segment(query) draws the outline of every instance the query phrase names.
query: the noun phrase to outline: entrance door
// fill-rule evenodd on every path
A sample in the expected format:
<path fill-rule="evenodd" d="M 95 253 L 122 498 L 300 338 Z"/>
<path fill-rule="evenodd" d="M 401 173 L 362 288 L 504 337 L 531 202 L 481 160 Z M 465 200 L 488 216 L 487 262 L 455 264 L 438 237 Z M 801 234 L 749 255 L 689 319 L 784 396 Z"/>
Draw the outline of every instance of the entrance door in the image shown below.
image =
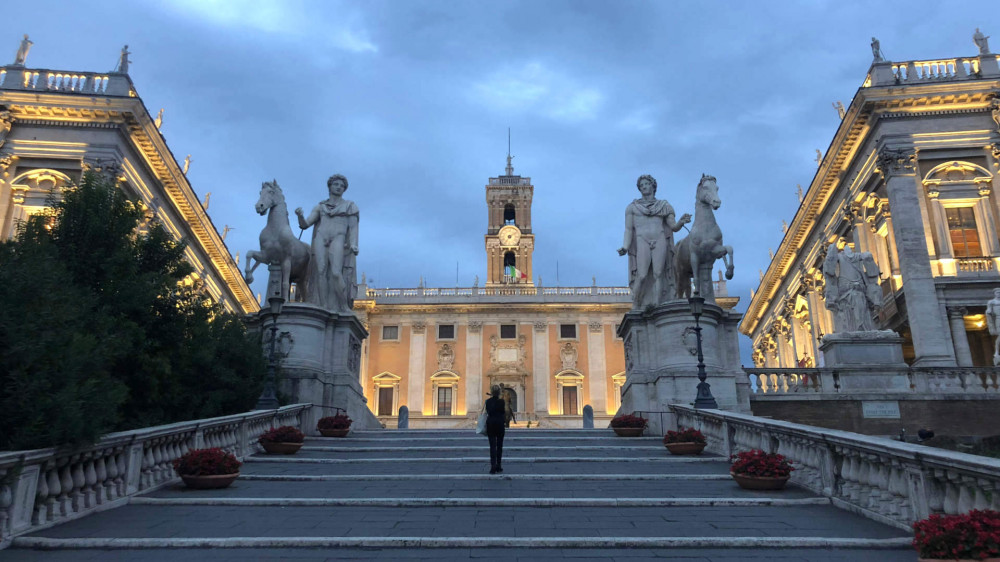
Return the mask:
<path fill-rule="evenodd" d="M 574 386 L 563 386 L 563 415 L 578 415 L 578 399 L 577 397 L 578 387 Z"/>
<path fill-rule="evenodd" d="M 450 416 L 452 408 L 452 387 L 438 387 L 438 402 L 437 415 L 442 416 Z"/>
<path fill-rule="evenodd" d="M 378 392 L 378 407 L 377 405 L 378 415 L 393 415 L 392 409 L 393 405 L 393 393 L 394 391 L 393 387 L 379 387 Z"/>

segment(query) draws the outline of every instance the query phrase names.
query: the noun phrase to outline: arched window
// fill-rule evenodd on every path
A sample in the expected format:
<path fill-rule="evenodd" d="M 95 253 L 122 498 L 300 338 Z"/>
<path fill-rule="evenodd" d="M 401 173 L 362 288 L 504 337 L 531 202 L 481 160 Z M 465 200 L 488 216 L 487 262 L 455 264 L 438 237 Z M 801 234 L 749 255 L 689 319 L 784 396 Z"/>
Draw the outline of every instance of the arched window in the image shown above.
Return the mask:
<path fill-rule="evenodd" d="M 559 414 L 564 415 L 581 415 L 582 410 L 583 388 L 584 377 L 580 372 L 569 370 L 565 370 L 555 375 L 557 390 L 557 395 L 559 402 Z"/>
<path fill-rule="evenodd" d="M 990 197 L 992 185 L 992 174 L 984 168 L 973 163 L 961 161 L 951 161 L 939 165 L 930 170 L 922 180 L 930 204 L 936 234 L 941 274 L 948 275 L 976 274 L 995 269 L 993 260 L 983 259 L 1000 255 L 1000 241 L 997 237 Z"/>
<path fill-rule="evenodd" d="M 69 176 L 61 172 L 50 169 L 34 169 L 17 175 L 10 183 L 12 209 L 10 222 L 3 225 L 3 232 L 0 232 L 0 239 L 6 240 L 12 237 L 19 222 L 27 220 L 31 216 L 44 211 L 48 206 L 49 198 L 55 196 L 58 200 L 62 191 L 73 183 Z"/>
<path fill-rule="evenodd" d="M 505 205 L 503 214 L 504 224 L 507 225 L 515 225 L 515 221 L 516 217 L 515 212 L 515 208 L 513 204 L 509 203 Z"/>
<path fill-rule="evenodd" d="M 396 414 L 398 407 L 399 385 L 401 378 L 391 373 L 385 372 L 373 377 L 374 391 L 375 413 L 378 416 L 391 416 Z"/>
<path fill-rule="evenodd" d="M 432 388 L 432 395 L 434 398 L 432 415 L 443 416 L 451 416 L 456 409 L 455 402 L 457 398 L 459 384 L 459 376 L 453 372 L 445 371 L 441 371 L 431 376 Z"/>

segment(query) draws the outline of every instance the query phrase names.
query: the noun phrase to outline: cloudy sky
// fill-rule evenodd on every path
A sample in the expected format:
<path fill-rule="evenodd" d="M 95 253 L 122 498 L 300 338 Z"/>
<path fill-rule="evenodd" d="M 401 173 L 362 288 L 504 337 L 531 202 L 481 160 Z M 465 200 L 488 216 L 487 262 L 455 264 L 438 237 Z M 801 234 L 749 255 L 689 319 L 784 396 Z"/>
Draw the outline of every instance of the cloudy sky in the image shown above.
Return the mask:
<path fill-rule="evenodd" d="M 212 192 L 209 213 L 218 229 L 231 225 L 226 241 L 233 253 L 255 249 L 264 220 L 252 210 L 262 181 L 277 178 L 291 206 L 309 209 L 326 196 L 325 178 L 339 172 L 351 181 L 347 196 L 362 209 L 359 266 L 378 287 L 413 287 L 425 276 L 428 286 L 455 286 L 470 286 L 475 275 L 485 280 L 485 182 L 503 171 L 510 127 L 515 172 L 533 179 L 534 273 L 548 286 L 559 285 L 626 285 L 626 260 L 614 252 L 622 243 L 624 208 L 638 193 L 634 185 L 639 174 L 654 174 L 664 197 L 680 212 L 693 212 L 694 189 L 702 172 L 717 176 L 723 205 L 717 214 L 727 242 L 735 247 L 736 273 L 729 292 L 742 297 L 741 311 L 782 236 L 781 220 L 790 220 L 797 208 L 796 183 L 807 187 L 816 171 L 815 149 L 826 150 L 839 122 L 833 102 L 849 103 L 871 64 L 870 37 L 878 36 L 887 59 L 898 60 L 974 55 L 971 32 L 1000 33 L 995 3 L 805 1 L 795 2 L 475 1 L 453 2 L 177 0 L 79 3 L 38 0 L 5 5 L 4 18 L 11 61 L 22 32 L 34 40 L 28 67 L 70 70 L 111 70 L 124 43 L 133 51 L 130 75 L 151 114 L 165 107 L 163 132 L 178 161 L 192 154 L 189 178 L 199 196 Z"/>

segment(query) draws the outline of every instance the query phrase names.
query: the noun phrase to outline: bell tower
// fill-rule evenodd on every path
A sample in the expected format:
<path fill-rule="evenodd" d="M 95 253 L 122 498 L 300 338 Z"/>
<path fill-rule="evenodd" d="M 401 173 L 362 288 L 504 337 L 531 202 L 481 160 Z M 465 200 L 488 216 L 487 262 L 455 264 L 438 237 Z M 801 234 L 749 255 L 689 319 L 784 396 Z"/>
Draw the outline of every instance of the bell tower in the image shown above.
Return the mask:
<path fill-rule="evenodd" d="M 533 287 L 532 255 L 534 242 L 531 226 L 531 208 L 533 189 L 530 178 L 513 174 L 512 157 L 508 152 L 505 173 L 498 177 L 491 177 L 486 187 L 486 200 L 488 208 L 488 228 L 485 237 L 485 245 L 487 256 L 487 287 L 507 286 L 512 285 Z"/>

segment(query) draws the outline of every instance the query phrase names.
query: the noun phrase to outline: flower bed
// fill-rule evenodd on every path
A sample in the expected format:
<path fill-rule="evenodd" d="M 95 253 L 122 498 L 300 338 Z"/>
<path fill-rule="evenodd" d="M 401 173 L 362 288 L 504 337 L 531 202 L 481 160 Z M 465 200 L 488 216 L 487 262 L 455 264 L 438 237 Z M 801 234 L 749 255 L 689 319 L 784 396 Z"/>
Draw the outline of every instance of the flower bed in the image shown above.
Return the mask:
<path fill-rule="evenodd" d="M 668 431 L 663 440 L 664 445 L 675 443 L 706 443 L 706 439 L 700 431 L 692 428 L 680 428 L 680 431 Z"/>
<path fill-rule="evenodd" d="M 957 515 L 933 515 L 914 524 L 914 534 L 913 545 L 917 550 L 921 559 L 934 560 L 983 560 L 1000 557 L 1000 512 L 989 510 L 974 510 L 965 514 Z"/>
<path fill-rule="evenodd" d="M 626 414 L 613 418 L 610 422 L 610 426 L 613 428 L 638 428 L 642 429 L 646 427 L 648 423 L 648 420 L 640 416 Z"/>
<path fill-rule="evenodd" d="M 224 488 L 228 486 L 239 477 L 239 468 L 241 464 L 233 454 L 227 452 L 220 448 L 210 448 L 208 449 L 193 449 L 172 462 L 174 469 L 188 487 L 199 489 L 209 489 Z"/>
<path fill-rule="evenodd" d="M 282 426 L 277 428 L 272 427 L 258 438 L 258 442 L 262 444 L 266 442 L 285 443 L 303 443 L 305 437 L 302 431 L 292 426 Z"/>
<path fill-rule="evenodd" d="M 345 414 L 339 412 L 335 415 L 322 418 L 317 422 L 317 428 L 324 437 L 345 437 L 350 430 L 352 419 Z"/>
<path fill-rule="evenodd" d="M 784 456 L 776 453 L 766 453 L 761 449 L 741 452 L 731 458 L 732 462 L 730 474 L 740 487 L 749 490 L 778 490 L 783 488 L 790 477 L 790 472 L 795 469 Z"/>

